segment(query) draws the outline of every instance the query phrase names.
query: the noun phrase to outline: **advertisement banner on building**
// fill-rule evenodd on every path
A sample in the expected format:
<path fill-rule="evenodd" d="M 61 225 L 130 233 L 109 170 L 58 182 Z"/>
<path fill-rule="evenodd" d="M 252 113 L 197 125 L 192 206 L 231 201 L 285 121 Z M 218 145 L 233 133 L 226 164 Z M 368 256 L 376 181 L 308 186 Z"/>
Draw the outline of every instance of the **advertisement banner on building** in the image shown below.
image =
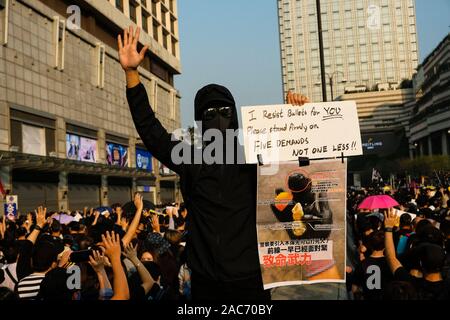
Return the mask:
<path fill-rule="evenodd" d="M 6 201 L 4 205 L 4 211 L 6 218 L 13 221 L 17 218 L 18 212 L 18 196 L 16 195 L 9 195 L 6 197 Z"/>
<path fill-rule="evenodd" d="M 115 166 L 126 167 L 128 166 L 128 148 L 125 146 L 113 143 L 107 143 L 106 146 L 106 152 L 107 164 Z"/>
<path fill-rule="evenodd" d="M 67 159 L 72 160 L 87 162 L 96 163 L 98 158 L 97 140 L 79 136 L 74 134 L 66 134 L 66 153 Z"/>
<path fill-rule="evenodd" d="M 136 168 L 147 171 L 151 172 L 152 170 L 152 158 L 151 153 L 143 149 L 136 148 Z"/>
<path fill-rule="evenodd" d="M 22 124 L 22 137 L 23 153 L 44 156 L 46 155 L 45 132 L 44 128 Z"/>
<path fill-rule="evenodd" d="M 346 219 L 346 189 L 347 163 L 334 160 L 322 160 L 314 162 L 305 167 L 299 167 L 298 161 L 280 163 L 278 173 L 269 175 L 264 174 L 264 166 L 259 166 L 258 172 L 257 227 L 259 257 L 263 280 L 265 289 L 283 286 L 309 284 L 323 282 L 345 283 L 346 237 L 345 233 Z"/>
<path fill-rule="evenodd" d="M 80 160 L 80 137 L 76 135 L 70 134 L 66 134 L 66 155 L 67 159 L 72 160 Z"/>
<path fill-rule="evenodd" d="M 93 139 L 82 137 L 80 137 L 80 153 L 79 151 L 81 161 L 89 162 L 93 163 L 97 162 L 98 156 L 97 145 L 97 141 Z"/>
<path fill-rule="evenodd" d="M 342 101 L 344 102 L 309 103 L 300 108 L 287 105 L 241 107 L 246 163 L 258 163 L 258 155 L 262 156 L 264 163 L 273 163 L 281 161 L 293 161 L 301 157 L 306 157 L 310 159 L 319 159 L 337 157 L 343 153 L 346 156 L 352 156 L 363 155 L 359 122 L 355 101 Z"/>

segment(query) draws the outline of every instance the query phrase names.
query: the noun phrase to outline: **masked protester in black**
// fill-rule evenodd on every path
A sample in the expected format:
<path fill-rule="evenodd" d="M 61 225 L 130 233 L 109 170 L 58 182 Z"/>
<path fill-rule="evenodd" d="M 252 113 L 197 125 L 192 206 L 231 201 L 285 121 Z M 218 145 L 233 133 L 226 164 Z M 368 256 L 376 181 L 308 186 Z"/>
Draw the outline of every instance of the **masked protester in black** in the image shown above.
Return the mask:
<path fill-rule="evenodd" d="M 249 298 L 261 300 L 270 298 L 270 294 L 263 290 L 257 249 L 256 230 L 256 166 L 241 164 L 183 164 L 177 165 L 173 163 L 171 156 L 172 150 L 179 141 L 174 141 L 155 116 L 150 106 L 145 87 L 141 84 L 126 91 L 133 119 L 140 137 L 150 152 L 165 165 L 179 175 L 182 194 L 189 213 L 187 224 L 188 235 L 187 242 L 187 262 L 192 271 L 192 293 L 195 300 Z M 236 106 L 232 95 L 226 88 L 218 85 L 209 85 L 199 91 L 195 100 L 195 117 L 198 122 L 202 120 L 203 129 L 219 129 L 222 133 L 227 129 L 238 129 Z"/>
<path fill-rule="evenodd" d="M 182 194 L 188 212 L 187 231 L 187 262 L 192 271 L 191 283 L 193 300 L 217 300 L 241 299 L 270 300 L 270 292 L 263 290 L 258 254 L 256 230 L 256 185 L 257 165 L 235 164 L 195 164 L 189 163 L 175 164 L 172 158 L 172 152 L 180 142 L 173 138 L 162 125 L 151 108 L 145 88 L 140 82 L 137 68 L 144 58 L 146 47 L 138 54 L 136 47 L 139 29 L 134 37 L 132 28 L 124 33 L 124 44 L 119 36 L 119 52 L 121 65 L 126 72 L 127 82 L 127 98 L 134 123 L 141 138 L 148 150 L 162 163 L 179 175 Z M 235 101 L 229 90 L 220 85 L 208 85 L 199 91 L 195 99 L 195 121 L 202 121 L 203 130 L 216 128 L 222 132 L 227 129 L 238 129 L 238 121 Z M 235 161 L 238 148 L 237 137 L 225 144 L 233 146 Z M 195 154 L 193 145 L 190 150 Z"/>

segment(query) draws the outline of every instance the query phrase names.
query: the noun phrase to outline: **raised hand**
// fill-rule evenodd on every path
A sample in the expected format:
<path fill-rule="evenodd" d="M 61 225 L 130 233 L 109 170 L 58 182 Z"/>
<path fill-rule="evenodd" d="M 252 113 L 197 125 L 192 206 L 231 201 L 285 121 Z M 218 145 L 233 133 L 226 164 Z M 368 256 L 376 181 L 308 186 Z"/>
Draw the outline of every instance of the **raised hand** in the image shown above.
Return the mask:
<path fill-rule="evenodd" d="M 116 261 L 120 261 L 121 251 L 120 239 L 119 235 L 114 232 L 114 231 L 110 233 L 108 230 L 105 235 L 102 235 L 102 245 L 104 249 L 104 254 L 110 259 L 111 263 L 112 263 Z"/>
<path fill-rule="evenodd" d="M 291 104 L 297 106 L 302 106 L 306 103 L 308 103 L 310 102 L 309 98 L 303 95 L 294 93 L 290 91 L 288 91 L 287 97 L 286 99 L 288 104 Z"/>
<path fill-rule="evenodd" d="M 0 224 L 0 239 L 4 239 L 4 237 L 6 230 L 6 217 L 7 216 L 3 215 L 2 220 Z"/>
<path fill-rule="evenodd" d="M 61 258 L 58 263 L 58 267 L 62 268 L 69 262 L 71 253 L 72 253 L 72 250 L 68 249 L 70 250 L 66 250 L 62 255 Z"/>
<path fill-rule="evenodd" d="M 36 209 L 38 210 L 35 210 L 36 216 L 36 223 L 40 228 L 44 227 L 47 221 L 46 220 L 46 215 L 47 209 L 41 206 Z"/>
<path fill-rule="evenodd" d="M 395 213 L 393 208 L 389 208 L 387 213 L 385 213 L 385 215 L 384 224 L 386 228 L 393 228 L 396 226 L 398 219 L 397 215 Z"/>
<path fill-rule="evenodd" d="M 130 242 L 125 248 L 123 253 L 128 259 L 134 263 L 135 262 L 139 262 L 139 260 L 137 254 L 137 245 L 133 247 L 133 246 Z"/>
<path fill-rule="evenodd" d="M 92 255 L 89 258 L 89 263 L 97 274 L 103 271 L 106 264 L 106 257 L 98 251 L 96 250 L 94 250 Z"/>
<path fill-rule="evenodd" d="M 124 30 L 123 42 L 121 35 L 118 36 L 119 58 L 120 63 L 123 69 L 126 71 L 136 70 L 143 60 L 148 49 L 148 45 L 144 46 L 140 52 L 137 51 L 137 47 L 139 39 L 140 33 L 140 28 L 137 29 L 135 34 L 133 28 L 131 25 L 129 28 Z"/>
<path fill-rule="evenodd" d="M 143 209 L 143 197 L 140 193 L 136 193 L 134 199 L 134 203 L 136 207 L 136 208 L 138 211 L 142 211 Z"/>
<path fill-rule="evenodd" d="M 159 216 L 157 215 L 153 215 L 151 219 L 151 224 L 154 232 L 156 232 L 160 233 L 160 231 Z"/>

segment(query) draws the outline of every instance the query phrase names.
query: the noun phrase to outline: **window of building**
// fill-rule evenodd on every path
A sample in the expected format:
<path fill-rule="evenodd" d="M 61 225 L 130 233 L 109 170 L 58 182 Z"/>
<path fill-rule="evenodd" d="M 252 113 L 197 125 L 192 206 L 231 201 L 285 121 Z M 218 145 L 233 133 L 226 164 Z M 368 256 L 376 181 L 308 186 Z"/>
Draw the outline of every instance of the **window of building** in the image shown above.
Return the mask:
<path fill-rule="evenodd" d="M 119 10 L 123 12 L 124 12 L 123 1 L 124 0 L 115 0 L 115 7 Z"/>
<path fill-rule="evenodd" d="M 153 38 L 157 41 L 159 41 L 159 24 L 156 22 L 154 22 L 153 25 Z"/>
<path fill-rule="evenodd" d="M 130 12 L 130 19 L 135 23 L 137 23 L 137 19 L 136 8 L 137 4 L 132 1 L 130 1 L 129 14 Z"/>
<path fill-rule="evenodd" d="M 149 16 L 146 12 L 142 11 L 142 29 L 147 33 L 149 33 L 148 22 Z"/>
<path fill-rule="evenodd" d="M 157 11 L 157 5 L 156 1 L 152 1 L 152 13 L 154 17 L 157 17 L 158 16 Z"/>
<path fill-rule="evenodd" d="M 168 49 L 168 35 L 169 35 L 166 30 L 163 30 L 163 47 L 166 49 Z"/>
<path fill-rule="evenodd" d="M 20 110 L 10 109 L 11 142 L 11 146 L 16 147 L 19 152 L 43 156 L 54 154 L 56 150 L 55 143 L 55 120 L 38 115 Z"/>

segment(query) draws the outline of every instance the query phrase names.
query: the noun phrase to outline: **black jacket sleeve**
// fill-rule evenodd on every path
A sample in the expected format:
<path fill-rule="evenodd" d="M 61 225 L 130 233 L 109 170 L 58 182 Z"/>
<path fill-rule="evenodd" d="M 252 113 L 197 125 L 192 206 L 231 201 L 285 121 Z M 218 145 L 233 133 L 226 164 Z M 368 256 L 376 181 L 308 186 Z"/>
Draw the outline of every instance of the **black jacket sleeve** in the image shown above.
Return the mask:
<path fill-rule="evenodd" d="M 152 155 L 167 167 L 180 175 L 181 170 L 181 166 L 173 163 L 171 155 L 173 149 L 180 141 L 172 138 L 172 135 L 168 133 L 157 118 L 149 103 L 148 96 L 144 86 L 142 83 L 132 88 L 127 88 L 127 98 L 134 123 L 137 131 L 143 142 Z"/>
<path fill-rule="evenodd" d="M 33 249 L 33 244 L 32 242 L 28 240 L 24 240 L 21 244 L 19 248 L 19 253 L 16 270 L 17 274 L 17 277 L 19 281 L 29 275 L 33 273 L 32 264 L 31 262 Z"/>

